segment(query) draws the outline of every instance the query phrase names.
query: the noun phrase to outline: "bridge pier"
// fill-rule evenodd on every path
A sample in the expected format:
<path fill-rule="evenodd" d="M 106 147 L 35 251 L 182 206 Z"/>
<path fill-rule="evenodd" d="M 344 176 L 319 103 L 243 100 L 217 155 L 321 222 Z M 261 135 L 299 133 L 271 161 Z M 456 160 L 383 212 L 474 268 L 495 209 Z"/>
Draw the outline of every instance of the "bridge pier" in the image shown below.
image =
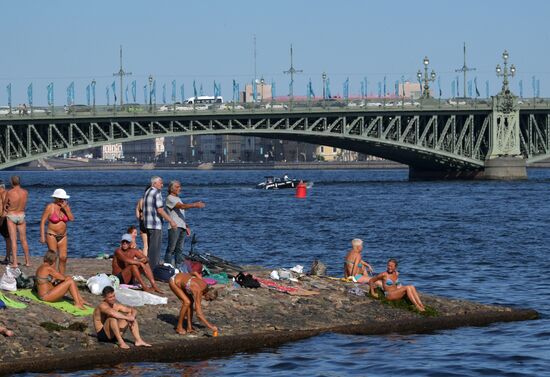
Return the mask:
<path fill-rule="evenodd" d="M 499 180 L 520 180 L 527 179 L 526 160 L 520 157 L 513 157 L 508 156 L 504 157 L 499 157 L 488 160 L 485 163 L 484 169 L 476 170 L 463 170 L 449 171 L 427 170 L 411 167 L 409 169 L 409 180 Z"/>

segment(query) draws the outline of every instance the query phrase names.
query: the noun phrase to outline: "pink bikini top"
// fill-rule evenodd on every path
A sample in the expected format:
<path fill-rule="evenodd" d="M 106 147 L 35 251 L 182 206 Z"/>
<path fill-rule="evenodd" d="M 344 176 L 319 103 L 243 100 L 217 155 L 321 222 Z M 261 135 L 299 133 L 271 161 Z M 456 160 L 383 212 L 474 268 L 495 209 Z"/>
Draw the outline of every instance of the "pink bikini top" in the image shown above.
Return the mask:
<path fill-rule="evenodd" d="M 65 222 L 65 223 L 69 221 L 68 217 L 63 212 L 60 217 L 56 212 L 54 212 L 50 215 L 49 220 L 49 222 L 53 223 L 51 224 L 56 224 L 60 222 Z"/>

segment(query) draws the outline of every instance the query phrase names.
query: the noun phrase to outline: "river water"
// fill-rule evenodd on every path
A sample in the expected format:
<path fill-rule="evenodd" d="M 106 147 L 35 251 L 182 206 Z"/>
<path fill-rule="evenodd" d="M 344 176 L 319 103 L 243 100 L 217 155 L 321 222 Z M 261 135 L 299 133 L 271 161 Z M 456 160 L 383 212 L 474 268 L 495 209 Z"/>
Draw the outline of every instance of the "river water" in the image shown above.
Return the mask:
<path fill-rule="evenodd" d="M 287 376 L 396 376 L 540 376 L 550 374 L 550 203 L 550 170 L 530 170 L 527 182 L 480 182 L 474 181 L 408 182 L 405 170 L 287 171 L 290 176 L 316 182 L 305 200 L 294 199 L 292 190 L 258 191 L 252 187 L 266 175 L 281 174 L 271 171 L 172 171 L 63 172 L 20 172 L 22 183 L 31 193 L 27 214 L 31 254 L 40 256 L 45 249 L 38 242 L 38 226 L 41 213 L 54 189 L 60 187 L 67 190 L 76 219 L 70 226 L 69 256 L 94 257 L 101 253 L 112 253 L 127 225 L 134 223 L 134 205 L 152 174 L 158 174 L 167 181 L 178 178 L 183 184 L 182 195 L 185 201 L 203 200 L 207 208 L 188 210 L 187 217 L 200 241 L 197 248 L 242 264 L 258 264 L 275 267 L 309 266 L 314 258 L 319 258 L 329 267 L 328 274 L 341 274 L 342 261 L 353 237 L 365 240 L 366 259 L 380 272 L 389 256 L 398 258 L 402 282 L 415 284 L 420 292 L 480 301 L 485 303 L 534 308 L 541 313 L 542 320 L 499 324 L 478 328 L 465 328 L 420 335 L 354 336 L 328 334 L 273 349 L 199 362 L 126 364 L 113 368 L 77 372 L 81 376 L 114 375 L 149 376 L 182 375 L 189 376 L 228 375 L 251 376 L 264 375 Z M 0 178 L 8 180 L 10 172 L 1 172 Z"/>

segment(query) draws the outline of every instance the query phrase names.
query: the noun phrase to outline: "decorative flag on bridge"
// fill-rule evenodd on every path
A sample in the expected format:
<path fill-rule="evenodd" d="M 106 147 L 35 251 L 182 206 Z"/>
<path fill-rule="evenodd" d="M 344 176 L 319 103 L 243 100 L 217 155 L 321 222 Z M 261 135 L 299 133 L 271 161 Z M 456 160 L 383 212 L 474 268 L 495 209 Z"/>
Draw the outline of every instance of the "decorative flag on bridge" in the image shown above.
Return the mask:
<path fill-rule="evenodd" d="M 184 84 L 181 84 L 180 89 L 181 101 L 183 104 L 185 100 L 184 91 Z"/>
<path fill-rule="evenodd" d="M 110 104 L 110 100 L 109 87 L 107 84 L 106 88 L 106 92 L 107 106 L 111 105 Z"/>
<path fill-rule="evenodd" d="M 152 100 L 156 105 L 156 80 L 153 81 L 152 90 Z"/>
<path fill-rule="evenodd" d="M 460 97 L 459 82 L 459 78 L 460 77 L 456 76 L 456 85 L 457 97 Z M 465 92 L 465 88 L 463 89 L 464 91 L 464 95 L 466 95 Z"/>
<path fill-rule="evenodd" d="M 8 101 L 8 105 L 10 108 L 11 111 L 12 101 L 12 86 L 10 82 L 6 87 L 7 91 Z"/>
<path fill-rule="evenodd" d="M 94 79 L 91 84 L 92 101 L 92 104 L 95 105 L 95 97 L 96 93 L 95 89 L 96 85 L 96 83 Z"/>
<path fill-rule="evenodd" d="M 177 97 L 176 80 L 172 80 L 172 103 L 175 103 L 177 98 Z"/>
<path fill-rule="evenodd" d="M 365 96 L 365 92 L 364 81 L 361 81 L 360 86 L 361 96 L 362 100 Z"/>
<path fill-rule="evenodd" d="M 52 106 L 54 102 L 54 85 L 52 81 L 47 87 L 47 101 L 49 106 Z"/>
<path fill-rule="evenodd" d="M 438 77 L 438 84 L 439 94 L 439 98 L 443 97 L 442 96 L 441 80 L 441 76 L 439 74 Z"/>
<path fill-rule="evenodd" d="M 365 98 L 368 98 L 368 84 L 367 77 L 364 77 L 364 82 L 365 94 Z"/>
<path fill-rule="evenodd" d="M 308 100 L 312 100 L 310 99 L 315 98 L 315 95 L 312 86 L 312 82 L 310 77 L 308 85 L 308 96 L 307 94 Z"/>
<path fill-rule="evenodd" d="M 349 98 L 349 76 L 345 81 L 343 85 L 343 96 L 345 100 L 348 100 Z"/>
<path fill-rule="evenodd" d="M 539 98 L 540 96 L 540 79 L 537 79 L 536 87 L 537 87 L 536 93 L 536 97 Z"/>
<path fill-rule="evenodd" d="M 203 85 L 201 81 L 199 89 L 199 94 L 200 96 L 204 96 Z"/>
<path fill-rule="evenodd" d="M 233 78 L 232 85 L 232 100 L 234 104 L 237 100 L 237 98 L 238 94 L 236 81 Z"/>
<path fill-rule="evenodd" d="M 399 82 L 397 79 L 395 82 L 395 86 L 394 93 L 395 97 L 399 97 Z"/>
<path fill-rule="evenodd" d="M 214 97 L 221 97 L 221 83 L 216 83 L 214 80 Z"/>
<path fill-rule="evenodd" d="M 477 81 L 477 77 L 474 78 L 474 83 L 476 95 L 476 97 L 480 97 L 480 93 L 478 89 Z"/>
<path fill-rule="evenodd" d="M 489 98 L 490 97 L 489 92 L 490 94 L 489 86 L 489 82 L 487 79 L 485 83 L 486 85 L 485 84 L 486 90 L 486 98 Z"/>
<path fill-rule="evenodd" d="M 275 90 L 276 85 L 275 87 L 275 83 L 272 79 L 271 88 L 271 97 L 272 101 L 275 100 L 275 94 L 276 92 L 275 93 L 276 88 Z"/>
<path fill-rule="evenodd" d="M 402 74 L 401 78 L 402 88 L 402 97 L 405 98 L 405 78 Z"/>
<path fill-rule="evenodd" d="M 113 93 L 114 101 L 113 103 L 116 104 L 117 100 L 116 91 L 116 83 L 114 80 L 111 85 Z"/>
<path fill-rule="evenodd" d="M 518 82 L 519 88 L 520 98 L 523 98 L 523 81 L 521 80 L 519 80 L 519 84 Z"/>
<path fill-rule="evenodd" d="M 127 83 L 125 90 L 125 99 L 126 103 L 129 103 L 129 87 Z"/>
<path fill-rule="evenodd" d="M 468 86 L 468 95 L 469 97 L 473 97 L 473 92 L 472 81 L 470 80 L 469 79 L 467 84 Z"/>
<path fill-rule="evenodd" d="M 332 98 L 330 90 L 330 80 L 331 79 L 327 78 L 326 83 L 326 94 L 327 98 Z"/>
<path fill-rule="evenodd" d="M 380 98 L 382 93 L 382 85 L 380 81 L 378 83 L 378 98 Z"/>
<path fill-rule="evenodd" d="M 86 87 L 86 95 L 87 105 L 90 106 L 90 87 L 89 83 Z"/>
<path fill-rule="evenodd" d="M 136 103 L 137 91 L 137 84 L 136 80 L 134 80 L 132 81 L 131 90 L 133 99 L 133 103 Z"/>
<path fill-rule="evenodd" d="M 256 102 L 257 98 L 257 85 L 254 79 L 252 82 L 252 90 L 253 102 Z"/>
<path fill-rule="evenodd" d="M 67 105 L 69 105 L 69 106 L 74 104 L 74 97 L 75 99 L 74 93 L 75 89 L 74 88 L 74 82 L 75 81 L 71 82 L 67 88 Z"/>
<path fill-rule="evenodd" d="M 384 76 L 383 81 L 383 95 L 385 99 L 387 92 L 386 80 L 386 76 Z"/>
<path fill-rule="evenodd" d="M 27 89 L 28 101 L 30 106 L 32 107 L 33 103 L 33 88 L 32 83 L 30 83 Z"/>
<path fill-rule="evenodd" d="M 197 98 L 197 92 L 196 83 L 194 79 L 193 82 L 193 91 L 195 99 Z"/>
<path fill-rule="evenodd" d="M 163 104 L 166 104 L 166 87 L 165 83 L 163 83 L 162 90 L 162 98 Z"/>

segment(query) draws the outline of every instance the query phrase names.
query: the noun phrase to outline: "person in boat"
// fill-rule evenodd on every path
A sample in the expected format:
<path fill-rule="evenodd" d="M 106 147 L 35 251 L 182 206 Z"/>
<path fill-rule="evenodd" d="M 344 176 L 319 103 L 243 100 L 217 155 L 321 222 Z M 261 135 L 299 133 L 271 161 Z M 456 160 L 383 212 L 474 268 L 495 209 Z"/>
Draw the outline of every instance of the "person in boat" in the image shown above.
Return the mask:
<path fill-rule="evenodd" d="M 207 320 L 203 313 L 201 303 L 203 297 L 208 301 L 214 300 L 217 296 L 217 291 L 210 289 L 197 272 L 191 273 L 178 273 L 170 278 L 169 285 L 173 293 L 182 301 L 182 305 L 176 328 L 176 332 L 182 335 L 193 331 L 192 324 L 192 311 L 193 302 L 198 317 L 207 327 L 213 331 L 213 336 L 218 336 L 218 328 Z M 187 326 L 185 331 L 183 327 L 183 321 L 187 318 Z"/>
<path fill-rule="evenodd" d="M 120 349 L 128 349 L 130 348 L 122 337 L 125 331 L 129 328 L 135 340 L 135 346 L 140 347 L 151 347 L 151 345 L 145 342 L 141 337 L 137 318 L 137 309 L 125 306 L 117 302 L 115 295 L 114 288 L 110 286 L 106 286 L 102 292 L 103 301 L 96 307 L 93 313 L 93 321 L 97 336 L 99 342 L 103 342 L 112 343 L 117 342 Z"/>
<path fill-rule="evenodd" d="M 369 273 L 373 273 L 373 269 L 370 264 L 362 260 L 363 241 L 360 239 L 355 239 L 351 240 L 352 248 L 348 253 L 345 260 L 344 266 L 345 278 L 353 277 L 356 282 L 363 283 L 368 283 L 370 278 Z"/>
<path fill-rule="evenodd" d="M 387 270 L 370 279 L 370 292 L 373 297 L 378 297 L 378 295 L 375 291 L 375 283 L 381 281 L 385 296 L 387 300 L 392 301 L 399 300 L 406 296 L 415 306 L 420 312 L 425 311 L 425 308 L 416 289 L 413 285 L 401 285 L 399 281 L 399 273 L 397 269 L 398 264 L 397 260 L 392 258 L 387 263 Z"/>
<path fill-rule="evenodd" d="M 78 290 L 76 282 L 69 276 L 64 275 L 57 271 L 54 267 L 57 257 L 57 253 L 51 250 L 48 250 L 45 255 L 43 260 L 43 264 L 38 267 L 35 278 L 35 289 L 40 300 L 48 302 L 55 302 L 60 301 L 68 292 L 72 297 L 76 307 L 83 310 L 85 309 L 84 305 L 88 303 L 83 299 Z M 57 285 L 52 284 L 56 281 L 58 281 Z"/>
<path fill-rule="evenodd" d="M 53 202 L 48 204 L 45 208 L 42 215 L 40 225 L 40 242 L 47 245 L 49 250 L 56 252 L 58 257 L 58 271 L 63 275 L 66 269 L 68 241 L 67 230 L 67 223 L 74 220 L 74 216 L 69 205 L 68 200 L 70 197 L 65 190 L 59 188 L 52 193 Z M 48 222 L 47 231 L 44 231 L 46 222 Z"/>
<path fill-rule="evenodd" d="M 121 284 L 128 284 L 137 283 L 141 285 L 144 291 L 150 291 L 152 290 L 159 293 L 162 293 L 158 287 L 155 280 L 147 257 L 136 248 L 131 248 L 132 238 L 131 234 L 124 234 L 121 238 L 121 246 L 115 250 L 112 263 L 112 274 L 118 277 Z M 147 288 L 141 274 L 143 273 L 151 283 L 151 288 Z"/>

